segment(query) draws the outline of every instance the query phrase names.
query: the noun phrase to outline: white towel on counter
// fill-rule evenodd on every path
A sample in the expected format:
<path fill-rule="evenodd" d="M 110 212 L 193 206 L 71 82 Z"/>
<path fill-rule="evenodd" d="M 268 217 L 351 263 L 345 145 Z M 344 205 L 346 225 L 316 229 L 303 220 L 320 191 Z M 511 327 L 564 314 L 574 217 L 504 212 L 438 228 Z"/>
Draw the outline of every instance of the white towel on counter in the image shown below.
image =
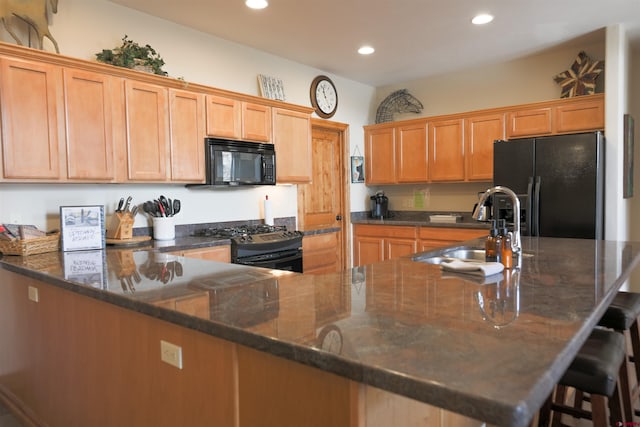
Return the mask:
<path fill-rule="evenodd" d="M 445 261 L 440 264 L 442 270 L 468 274 L 484 277 L 492 276 L 492 275 L 500 273 L 504 270 L 504 265 L 498 262 L 471 262 L 459 260 L 453 260 L 449 261 Z"/>

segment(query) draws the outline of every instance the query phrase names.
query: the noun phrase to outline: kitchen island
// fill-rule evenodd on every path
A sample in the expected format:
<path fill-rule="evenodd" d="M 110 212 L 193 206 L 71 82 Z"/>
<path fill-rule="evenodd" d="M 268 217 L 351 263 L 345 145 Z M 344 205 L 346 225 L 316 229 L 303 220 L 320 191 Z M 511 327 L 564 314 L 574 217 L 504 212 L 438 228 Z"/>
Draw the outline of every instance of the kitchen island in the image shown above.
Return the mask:
<path fill-rule="evenodd" d="M 464 275 L 441 272 L 440 267 L 406 257 L 335 273 L 315 276 L 190 259 L 143 250 L 132 253 L 140 281 L 122 282 L 116 250 L 97 251 L 104 264 L 103 273 L 89 280 L 87 265 L 79 253 L 51 253 L 24 258 L 5 256 L 0 262 L 0 390 L 22 402 L 51 425 L 203 425 L 378 426 L 387 418 L 401 425 L 410 405 L 424 425 L 474 425 L 527 426 L 640 258 L 640 243 L 523 237 L 525 257 L 521 271 L 505 273 L 500 281 L 483 282 Z M 161 361 L 160 340 L 181 346 L 182 370 Z M 480 239 L 465 244 L 480 246 Z"/>

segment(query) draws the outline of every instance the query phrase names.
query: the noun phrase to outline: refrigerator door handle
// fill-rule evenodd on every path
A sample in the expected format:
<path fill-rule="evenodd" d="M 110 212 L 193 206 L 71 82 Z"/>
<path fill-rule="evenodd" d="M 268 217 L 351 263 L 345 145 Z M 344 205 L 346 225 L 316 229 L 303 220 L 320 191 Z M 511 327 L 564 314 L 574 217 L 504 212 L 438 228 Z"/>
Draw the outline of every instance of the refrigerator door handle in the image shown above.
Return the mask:
<path fill-rule="evenodd" d="M 527 194 L 526 203 L 524 207 L 525 211 L 525 222 L 526 226 L 523 235 L 533 236 L 533 225 L 532 223 L 533 215 L 532 209 L 533 205 L 532 201 L 533 193 L 533 186 L 534 184 L 533 177 L 529 177 L 527 187 Z"/>
<path fill-rule="evenodd" d="M 540 175 L 535 177 L 534 191 L 534 195 L 532 204 L 533 208 L 532 217 L 533 223 L 533 227 L 532 235 L 536 236 L 540 236 L 540 199 L 541 183 L 541 179 Z"/>

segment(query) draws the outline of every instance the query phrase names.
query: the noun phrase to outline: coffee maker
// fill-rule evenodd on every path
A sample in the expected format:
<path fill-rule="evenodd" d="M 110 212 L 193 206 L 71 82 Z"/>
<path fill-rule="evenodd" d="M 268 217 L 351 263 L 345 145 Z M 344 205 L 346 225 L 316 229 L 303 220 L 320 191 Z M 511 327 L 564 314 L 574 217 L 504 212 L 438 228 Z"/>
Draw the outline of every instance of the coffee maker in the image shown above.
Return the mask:
<path fill-rule="evenodd" d="M 380 219 L 389 217 L 388 204 L 388 200 L 387 196 L 385 196 L 383 191 L 378 191 L 375 195 L 370 197 L 370 214 L 372 218 L 380 218 Z"/>

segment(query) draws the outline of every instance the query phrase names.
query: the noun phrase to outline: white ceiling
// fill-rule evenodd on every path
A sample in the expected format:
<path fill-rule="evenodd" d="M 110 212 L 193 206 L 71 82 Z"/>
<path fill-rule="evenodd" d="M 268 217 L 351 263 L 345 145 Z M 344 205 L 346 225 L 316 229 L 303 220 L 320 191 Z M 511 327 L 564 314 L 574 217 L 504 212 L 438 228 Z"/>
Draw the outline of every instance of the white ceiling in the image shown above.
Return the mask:
<path fill-rule="evenodd" d="M 500 62 L 536 53 L 557 45 L 573 41 L 612 24 L 623 24 L 628 30 L 629 36 L 634 45 L 640 40 L 640 0 L 319 0 L 269 0 L 269 7 L 259 11 L 247 9 L 243 0 L 191 0 L 169 1 L 145 0 L 110 0 L 115 3 L 245 45 L 337 75 L 377 87 L 471 67 L 477 64 Z M 470 24 L 471 18 L 480 11 L 495 14 L 495 21 L 480 27 Z M 371 44 L 377 51 L 365 58 L 355 52 L 361 44 Z"/>

